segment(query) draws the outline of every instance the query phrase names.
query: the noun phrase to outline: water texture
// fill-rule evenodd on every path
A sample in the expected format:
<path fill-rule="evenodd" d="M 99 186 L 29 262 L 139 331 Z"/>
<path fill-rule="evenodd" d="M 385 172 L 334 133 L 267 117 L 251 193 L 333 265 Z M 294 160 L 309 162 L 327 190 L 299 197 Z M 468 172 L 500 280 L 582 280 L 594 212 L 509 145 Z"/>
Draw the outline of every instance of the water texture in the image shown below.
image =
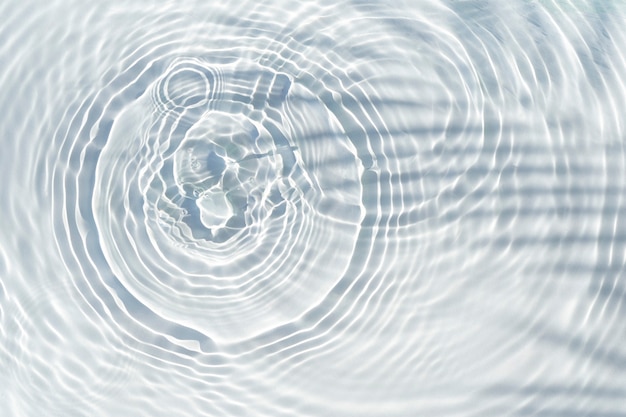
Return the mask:
<path fill-rule="evenodd" d="M 0 416 L 334 416 L 626 416 L 626 159 L 624 130 L 626 123 L 626 4 L 616 1 L 164 1 L 7 0 L 0 3 L 0 231 Z"/>

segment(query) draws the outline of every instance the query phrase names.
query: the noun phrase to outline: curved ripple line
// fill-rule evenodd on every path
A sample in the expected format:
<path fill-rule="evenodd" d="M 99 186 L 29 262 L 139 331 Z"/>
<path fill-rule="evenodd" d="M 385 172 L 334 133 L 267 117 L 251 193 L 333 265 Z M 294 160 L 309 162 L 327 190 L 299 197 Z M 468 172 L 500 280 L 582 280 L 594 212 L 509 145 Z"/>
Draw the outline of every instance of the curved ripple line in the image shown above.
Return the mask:
<path fill-rule="evenodd" d="M 121 32 L 113 44 L 127 44 L 104 58 L 98 81 L 68 97 L 45 162 L 34 177 L 49 180 L 55 242 L 86 312 L 119 333 L 121 346 L 152 369 L 168 369 L 181 387 L 191 383 L 207 396 L 189 400 L 217 415 L 244 415 L 246 402 L 258 404 L 264 415 L 290 415 L 295 410 L 279 407 L 275 390 L 302 415 L 350 414 L 356 409 L 364 415 L 419 408 L 426 392 L 440 397 L 451 380 L 456 390 L 447 397 L 454 404 L 472 403 L 472 386 L 501 378 L 508 363 L 519 360 L 535 371 L 546 361 L 533 350 L 534 365 L 523 355 L 531 338 L 568 350 L 568 342 L 585 355 L 592 351 L 617 360 L 601 346 L 614 340 L 599 323 L 616 323 L 623 311 L 621 205 L 623 168 L 622 125 L 619 105 L 626 91 L 618 74 L 625 66 L 618 29 L 609 27 L 609 37 L 572 4 L 505 4 L 478 10 L 473 3 L 439 2 L 422 6 L 341 2 L 337 4 L 297 2 L 289 13 L 272 4 L 209 6 L 214 15 L 196 20 L 171 4 L 145 17 L 131 30 Z M 578 316 L 580 329 L 598 326 L 587 339 L 568 340 L 545 322 L 573 330 Z M 62 67 L 76 59 L 75 73 L 89 73 L 78 47 L 64 55 Z M 28 395 L 27 384 L 39 384 L 27 370 L 14 368 L 21 395 Z M 515 333 L 491 316 L 518 311 Z M 557 295 L 562 291 L 576 301 L 559 308 Z M 139 11 L 102 12 L 106 18 L 129 16 Z M 64 381 L 48 400 L 63 399 Z M 0 321 L 9 316 L 0 302 Z M 414 381 L 429 381 L 425 392 Z M 482 405 L 468 407 L 479 415 Z M 14 79 L 3 74 L 2 85 Z M 461 412 L 452 405 L 442 411 Z"/>

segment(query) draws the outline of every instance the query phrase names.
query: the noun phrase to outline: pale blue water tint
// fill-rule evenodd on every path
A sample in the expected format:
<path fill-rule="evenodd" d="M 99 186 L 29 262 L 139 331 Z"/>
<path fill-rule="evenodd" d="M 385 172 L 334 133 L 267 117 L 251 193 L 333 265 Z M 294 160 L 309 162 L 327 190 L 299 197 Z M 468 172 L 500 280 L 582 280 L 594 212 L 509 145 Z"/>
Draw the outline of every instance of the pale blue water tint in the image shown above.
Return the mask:
<path fill-rule="evenodd" d="M 626 5 L 616 1 L 257 1 L 5 1 L 0 4 L 0 173 L 3 187 L 0 227 L 0 416 L 335 416 L 626 416 L 626 153 L 624 148 L 626 116 Z"/>

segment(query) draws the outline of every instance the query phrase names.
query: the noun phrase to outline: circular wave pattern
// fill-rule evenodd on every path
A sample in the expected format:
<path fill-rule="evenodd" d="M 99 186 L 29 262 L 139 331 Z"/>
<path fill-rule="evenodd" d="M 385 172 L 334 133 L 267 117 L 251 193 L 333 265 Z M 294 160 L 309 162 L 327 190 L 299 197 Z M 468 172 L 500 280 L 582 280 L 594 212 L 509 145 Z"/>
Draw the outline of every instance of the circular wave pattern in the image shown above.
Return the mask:
<path fill-rule="evenodd" d="M 596 254 L 594 246 L 598 241 L 603 253 L 620 253 L 621 180 L 624 153 L 619 141 L 624 123 L 616 107 L 626 92 L 616 72 L 624 67 L 618 39 L 599 35 L 595 47 L 576 43 L 591 23 L 571 20 L 569 12 L 537 5 L 507 6 L 482 15 L 468 2 L 394 6 L 356 2 L 297 2 L 289 12 L 275 5 L 173 6 L 143 15 L 136 25 L 112 30 L 100 25 L 99 37 L 115 45 L 102 60 L 69 48 L 62 65 L 78 62 L 76 71 L 98 80 L 77 91 L 57 123 L 55 141 L 36 177 L 51 180 L 53 236 L 86 312 L 112 327 L 149 368 L 163 370 L 161 384 L 172 376 L 180 388 L 194 386 L 193 407 L 212 415 L 249 415 L 244 403 L 258 405 L 260 415 L 290 415 L 289 403 L 303 415 L 404 415 L 406 410 L 432 409 L 421 398 L 446 398 L 475 412 L 502 405 L 492 396 L 509 363 L 546 363 L 541 351 L 526 355 L 530 339 L 566 350 L 601 350 L 601 325 L 578 338 L 553 330 L 561 326 L 571 330 L 574 317 L 601 322 L 605 309 L 611 309 L 613 322 L 621 314 L 620 257 Z M 88 402 L 99 388 L 116 395 L 128 376 L 104 368 L 106 372 L 82 391 Z M 11 368 L 20 387 L 48 387 L 34 374 L 51 366 L 35 359 L 37 369 Z M 526 379 L 506 394 L 542 403 L 530 386 L 536 376 L 522 372 Z M 586 393 L 586 380 L 561 370 L 564 381 L 572 376 L 570 392 Z M 100 9 L 87 22 L 124 17 L 127 12 Z M 622 357 L 608 348 L 598 363 L 605 368 Z M 58 412 L 66 412 L 64 387 L 49 401 L 59 400 Z M 561 292 L 573 295 L 562 311 L 548 301 L 562 301 Z M 440 414 L 458 414 L 457 405 L 435 407 Z M 604 142 L 596 148 L 588 138 L 597 133 Z M 569 274 L 580 277 L 575 285 L 565 278 Z M 586 117 L 587 104 L 599 118 Z M 565 18 L 564 30 L 551 17 Z M 27 313 L 15 322 L 28 323 Z M 581 361 L 570 359 L 571 370 Z"/>
<path fill-rule="evenodd" d="M 302 108 L 288 100 L 292 81 L 288 76 L 245 61 L 214 67 L 197 60 L 175 60 L 144 94 L 117 114 L 98 160 L 92 201 L 95 205 L 107 202 L 94 212 L 94 220 L 100 232 L 103 253 L 119 281 L 143 304 L 178 323 L 182 323 L 222 342 L 243 340 L 293 320 L 320 302 L 338 280 L 352 257 L 361 217 L 361 164 L 337 125 L 328 124 L 327 131 L 338 136 L 329 149 L 304 149 L 285 115 L 304 117 L 304 111 L 332 120 L 333 115 L 319 103 Z M 326 167 L 329 154 L 351 164 L 341 169 L 342 183 L 346 185 L 341 199 L 328 196 L 328 174 L 317 167 Z M 329 260 L 337 270 L 332 273 L 325 269 Z"/>
<path fill-rule="evenodd" d="M 166 108 L 182 110 L 186 109 L 190 109 L 202 106 L 206 106 L 211 99 L 215 99 L 216 94 L 219 90 L 215 75 L 207 68 L 200 63 L 194 60 L 186 60 L 172 66 L 168 71 L 168 75 L 160 81 L 157 90 L 156 100 Z"/>
<path fill-rule="evenodd" d="M 66 131 L 60 131 L 61 157 L 55 179 L 56 215 L 73 219 L 57 230 L 63 254 L 73 253 L 78 266 L 88 260 L 98 267 L 85 273 L 85 281 L 77 283 L 90 304 L 116 310 L 121 317 L 127 314 L 158 332 L 173 330 L 199 343 L 199 351 L 211 352 L 210 346 L 244 342 L 300 320 L 306 313 L 322 308 L 329 292 L 347 279 L 346 270 L 366 267 L 355 263 L 356 245 L 367 246 L 372 239 L 361 231 L 367 205 L 377 204 L 377 189 L 364 189 L 363 177 L 373 175 L 373 158 L 367 148 L 379 140 L 379 126 L 364 123 L 369 109 L 351 109 L 340 100 L 356 103 L 351 92 L 337 91 L 340 80 L 331 72 L 314 77 L 307 71 L 326 71 L 310 58 L 290 57 L 291 51 L 272 51 L 283 45 L 261 37 L 262 46 L 248 46 L 239 38 L 210 39 L 200 38 L 193 43 L 203 46 L 197 50 L 148 43 L 125 61 L 130 65 L 71 117 Z M 228 49 L 210 49 L 226 42 L 231 43 Z M 177 337 L 171 350 L 182 348 Z M 375 217 L 376 206 L 369 209 L 369 217 Z"/>

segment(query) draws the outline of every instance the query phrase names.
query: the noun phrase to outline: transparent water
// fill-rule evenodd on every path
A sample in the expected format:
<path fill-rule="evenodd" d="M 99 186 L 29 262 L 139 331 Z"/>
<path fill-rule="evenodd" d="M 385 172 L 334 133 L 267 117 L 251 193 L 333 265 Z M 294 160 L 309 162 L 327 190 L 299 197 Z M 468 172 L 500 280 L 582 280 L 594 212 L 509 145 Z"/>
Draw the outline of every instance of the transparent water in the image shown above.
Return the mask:
<path fill-rule="evenodd" d="M 625 203 L 626 6 L 616 1 L 291 1 L 22 1 L 10 0 L 0 3 L 0 176 L 3 188 L 0 210 L 0 416 L 626 416 Z"/>

